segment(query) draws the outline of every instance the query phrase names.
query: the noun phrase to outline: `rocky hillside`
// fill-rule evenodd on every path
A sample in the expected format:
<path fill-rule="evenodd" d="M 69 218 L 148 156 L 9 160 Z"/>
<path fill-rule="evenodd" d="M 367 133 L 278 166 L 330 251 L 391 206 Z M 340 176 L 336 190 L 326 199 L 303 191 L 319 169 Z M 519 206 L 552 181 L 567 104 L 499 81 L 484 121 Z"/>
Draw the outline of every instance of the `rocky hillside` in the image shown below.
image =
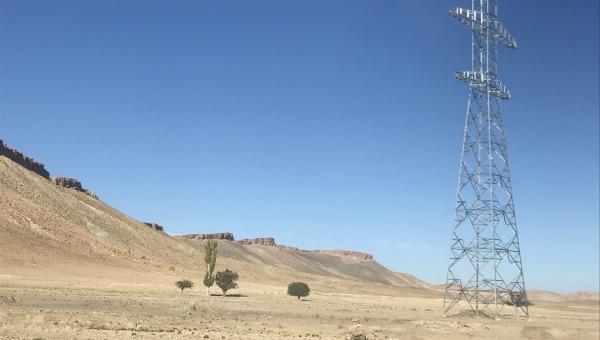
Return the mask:
<path fill-rule="evenodd" d="M 94 198 L 98 199 L 98 198 L 92 191 L 83 188 L 81 182 L 75 179 L 63 177 L 56 177 L 49 179 L 55 184 L 66 188 L 70 188 L 84 193 L 93 197 Z"/>
<path fill-rule="evenodd" d="M 84 189 L 78 181 L 64 178 L 51 180 L 43 165 L 2 144 L 3 154 L 0 159 L 0 275 L 44 276 L 103 277 L 127 274 L 137 280 L 147 274 L 182 275 L 193 277 L 202 276 L 203 243 L 206 236 L 173 237 L 165 233 L 163 227 L 157 224 L 138 221 L 109 206 Z M 243 279 L 256 282 L 285 284 L 291 280 L 309 281 L 324 290 L 335 290 L 336 281 L 374 283 L 388 286 L 427 287 L 423 282 L 394 273 L 379 264 L 368 254 L 339 251 L 303 251 L 292 247 L 278 246 L 271 238 L 234 241 L 232 234 L 219 234 L 219 255 L 217 271 L 226 267 L 235 268 Z"/>
<path fill-rule="evenodd" d="M 269 268 L 270 272 L 276 269 L 292 269 L 296 275 L 307 274 L 350 280 L 373 282 L 385 285 L 419 288 L 429 288 L 429 284 L 422 281 L 409 274 L 395 273 L 376 262 L 370 255 L 358 252 L 318 250 L 310 251 L 300 250 L 296 248 L 283 246 L 277 246 L 271 238 L 256 239 L 235 241 L 231 239 L 219 240 L 219 254 L 228 259 L 234 259 L 248 266 L 254 266 L 262 268 Z M 207 238 L 198 237 L 192 238 L 188 235 L 176 236 L 185 244 L 191 246 L 202 252 Z M 270 242 L 262 242 L 267 239 Z"/>
<path fill-rule="evenodd" d="M 180 237 L 191 240 L 205 240 L 209 239 L 214 240 L 222 240 L 235 242 L 239 244 L 247 246 L 252 245 L 258 245 L 262 246 L 275 247 L 282 250 L 286 250 L 304 253 L 316 253 L 350 257 L 363 260 L 374 260 L 371 254 L 356 251 L 344 250 L 304 250 L 294 247 L 282 245 L 278 245 L 272 237 L 255 238 L 238 240 L 236 241 L 232 233 L 226 232 L 225 233 L 195 234 L 181 235 Z"/>
<path fill-rule="evenodd" d="M 24 155 L 16 149 L 9 148 L 0 138 L 0 156 L 3 156 L 11 160 L 26 169 L 50 181 L 55 184 L 66 188 L 70 188 L 87 194 L 97 199 L 98 198 L 92 191 L 83 188 L 81 182 L 75 179 L 63 177 L 50 178 L 50 173 L 45 168 L 44 164 L 36 161 L 31 158 Z"/>
<path fill-rule="evenodd" d="M 173 267 L 190 267 L 200 264 L 190 259 L 196 252 L 193 248 L 185 246 L 166 234 L 148 226 L 125 215 L 101 201 L 83 192 L 55 184 L 38 174 L 3 156 L 0 156 L 0 267 L 3 271 L 12 268 L 17 270 L 40 267 L 45 269 L 64 265 L 103 266 L 149 270 Z"/>
<path fill-rule="evenodd" d="M 49 179 L 50 174 L 45 168 L 44 164 L 38 162 L 24 155 L 20 152 L 14 149 L 9 148 L 0 138 L 0 156 L 3 156 L 13 161 L 23 167 L 33 172 L 46 179 Z"/>

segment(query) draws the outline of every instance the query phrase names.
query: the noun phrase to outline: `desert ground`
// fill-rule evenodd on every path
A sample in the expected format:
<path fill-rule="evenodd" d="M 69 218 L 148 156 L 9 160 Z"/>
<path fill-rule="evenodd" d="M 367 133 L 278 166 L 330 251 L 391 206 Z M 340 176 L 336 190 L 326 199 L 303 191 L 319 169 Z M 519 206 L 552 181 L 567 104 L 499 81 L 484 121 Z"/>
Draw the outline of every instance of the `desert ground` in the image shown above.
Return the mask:
<path fill-rule="evenodd" d="M 108 270 L 102 275 L 91 279 L 84 279 L 80 271 L 77 276 L 63 276 L 56 273 L 45 275 L 41 269 L 30 277 L 23 275 L 0 275 L 0 339 L 295 339 L 302 338 L 325 339 L 586 339 L 599 339 L 599 311 L 597 302 L 532 302 L 529 320 L 515 315 L 512 307 L 506 307 L 500 320 L 461 315 L 465 306 L 454 307 L 452 315 L 444 317 L 441 312 L 442 294 L 431 290 L 384 286 L 356 282 L 330 281 L 324 291 L 314 288 L 309 296 L 301 300 L 287 295 L 285 285 L 271 285 L 239 281 L 239 288 L 229 291 L 228 297 L 223 297 L 218 287 L 211 287 L 211 295 L 207 297 L 205 288 L 198 279 L 194 288 L 181 291 L 173 283 L 183 275 L 193 273 L 156 274 L 129 272 L 111 276 Z M 84 272 L 93 268 L 80 268 Z M 317 286 L 326 287 L 321 281 Z"/>

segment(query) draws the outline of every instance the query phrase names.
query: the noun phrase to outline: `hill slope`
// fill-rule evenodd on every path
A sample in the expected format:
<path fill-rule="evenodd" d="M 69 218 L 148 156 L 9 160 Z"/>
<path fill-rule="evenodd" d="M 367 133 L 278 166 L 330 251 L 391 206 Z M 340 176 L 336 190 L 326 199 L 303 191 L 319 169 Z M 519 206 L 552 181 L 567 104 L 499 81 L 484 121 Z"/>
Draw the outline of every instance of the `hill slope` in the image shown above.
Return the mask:
<path fill-rule="evenodd" d="M 151 228 L 123 214 L 94 197 L 72 189 L 59 186 L 29 170 L 0 155 L 0 267 L 5 268 L 52 267 L 71 264 L 78 265 L 82 264 L 143 269 L 177 265 L 184 266 L 194 266 L 193 261 L 187 260 L 183 254 L 196 254 L 195 250 L 176 241 L 166 234 Z"/>
<path fill-rule="evenodd" d="M 236 260 L 245 265 L 260 268 L 267 268 L 290 269 L 297 273 L 302 273 L 348 280 L 353 280 L 406 287 L 423 288 L 429 288 L 428 284 L 411 275 L 393 272 L 373 260 L 363 260 L 355 257 L 314 252 L 304 252 L 285 248 L 260 245 L 243 245 L 230 241 L 219 241 L 219 255 L 229 260 Z M 182 242 L 203 252 L 204 240 L 192 240 L 182 237 L 174 236 Z"/>
<path fill-rule="evenodd" d="M 125 215 L 91 195 L 73 189 L 60 186 L 7 158 L 0 155 L 0 269 L 4 275 L 42 275 L 101 277 L 124 276 L 138 276 L 142 273 L 154 273 L 174 275 L 202 276 L 203 242 L 171 236 Z M 410 287 L 427 287 L 426 283 L 407 275 L 393 273 L 376 262 L 329 254 L 305 253 L 257 245 L 242 245 L 232 242 L 220 241 L 217 270 L 227 267 L 235 268 L 244 280 L 285 283 L 294 280 L 304 280 L 323 281 L 322 285 L 333 287 L 338 280 L 374 283 Z"/>

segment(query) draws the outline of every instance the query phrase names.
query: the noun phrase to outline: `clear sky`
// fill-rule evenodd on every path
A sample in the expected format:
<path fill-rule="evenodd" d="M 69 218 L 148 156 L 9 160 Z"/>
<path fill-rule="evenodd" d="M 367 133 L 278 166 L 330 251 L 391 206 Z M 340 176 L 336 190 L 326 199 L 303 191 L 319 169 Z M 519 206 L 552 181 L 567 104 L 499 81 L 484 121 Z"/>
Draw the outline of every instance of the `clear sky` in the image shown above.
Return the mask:
<path fill-rule="evenodd" d="M 308 249 L 346 249 L 372 253 L 379 262 L 395 271 L 411 273 L 430 283 L 445 282 L 468 89 L 453 73 L 470 68 L 470 30 L 447 14 L 449 7 L 470 7 L 470 1 L 346 0 L 177 1 L 63 0 L 52 1 L 0 0 L 0 140 L 45 164 L 51 175 L 77 178 L 106 202 L 136 219 L 162 224 L 170 234 L 233 232 L 236 238 L 274 237 L 277 243 Z M 503 108 L 526 287 L 564 292 L 599 289 L 599 4 L 597 0 L 499 1 L 499 17 L 520 44 L 517 50 L 500 49 L 499 76 L 514 96 Z"/>

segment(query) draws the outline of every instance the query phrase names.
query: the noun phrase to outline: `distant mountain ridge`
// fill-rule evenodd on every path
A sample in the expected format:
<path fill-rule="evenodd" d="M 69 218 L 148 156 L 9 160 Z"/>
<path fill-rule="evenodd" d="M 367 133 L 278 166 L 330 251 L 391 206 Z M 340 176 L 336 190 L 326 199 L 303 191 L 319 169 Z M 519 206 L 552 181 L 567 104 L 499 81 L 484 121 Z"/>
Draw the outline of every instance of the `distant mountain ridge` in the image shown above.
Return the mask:
<path fill-rule="evenodd" d="M 532 300 L 536 300 L 558 302 L 570 302 L 593 301 L 600 301 L 600 292 L 595 292 L 583 291 L 566 294 L 560 294 L 548 291 L 542 290 L 527 290 L 528 298 Z"/>
<path fill-rule="evenodd" d="M 305 250 L 294 247 L 282 245 L 278 245 L 273 237 L 254 238 L 238 240 L 236 241 L 232 233 L 226 232 L 224 233 L 196 234 L 179 235 L 180 237 L 191 240 L 206 240 L 210 239 L 231 241 L 243 245 L 258 245 L 271 247 L 304 253 L 317 253 L 341 256 L 345 256 L 368 261 L 374 260 L 373 255 L 364 252 L 345 250 Z"/>

